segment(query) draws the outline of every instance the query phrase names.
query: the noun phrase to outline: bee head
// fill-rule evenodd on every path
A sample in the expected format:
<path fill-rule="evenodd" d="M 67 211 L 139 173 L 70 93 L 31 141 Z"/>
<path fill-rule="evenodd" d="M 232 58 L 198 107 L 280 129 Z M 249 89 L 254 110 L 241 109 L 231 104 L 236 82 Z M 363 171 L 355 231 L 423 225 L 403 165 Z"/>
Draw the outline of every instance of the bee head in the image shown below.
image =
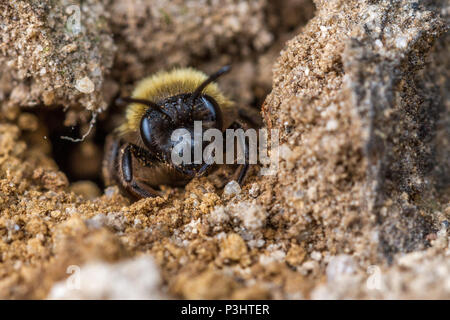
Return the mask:
<path fill-rule="evenodd" d="M 178 171 L 188 176 L 195 176 L 201 174 L 205 171 L 206 167 L 204 163 L 194 163 L 195 156 L 194 151 L 200 148 L 196 145 L 201 143 L 201 152 L 206 147 L 207 143 L 202 141 L 203 132 L 208 129 L 214 128 L 222 131 L 223 121 L 220 107 L 215 99 L 209 95 L 203 94 L 203 90 L 212 82 L 231 69 L 227 66 L 222 68 L 204 81 L 196 88 L 194 92 L 185 93 L 169 97 L 161 101 L 155 102 L 141 99 L 125 98 L 125 102 L 131 102 L 144 104 L 149 107 L 141 119 L 140 124 L 140 135 L 143 143 L 147 148 L 156 158 L 169 164 Z M 191 150 L 190 163 L 175 164 L 172 157 L 175 147 L 178 150 Z M 194 131 L 196 121 L 200 121 L 202 131 L 199 139 L 194 138 L 200 133 Z M 178 132 L 185 132 L 184 136 L 175 137 Z"/>

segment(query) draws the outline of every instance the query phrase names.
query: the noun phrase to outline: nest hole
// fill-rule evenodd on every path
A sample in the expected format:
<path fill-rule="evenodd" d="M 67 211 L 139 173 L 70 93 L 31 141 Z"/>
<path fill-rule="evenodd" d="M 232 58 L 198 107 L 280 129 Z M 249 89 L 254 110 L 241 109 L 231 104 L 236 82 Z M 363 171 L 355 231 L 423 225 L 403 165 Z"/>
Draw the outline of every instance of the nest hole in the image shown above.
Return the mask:
<path fill-rule="evenodd" d="M 111 106 L 110 110 L 99 115 L 95 123 L 87 136 L 82 141 L 76 142 L 61 137 L 69 137 L 73 139 L 80 139 L 89 129 L 90 118 L 92 115 L 88 112 L 81 111 L 81 116 L 72 124 L 67 124 L 70 111 L 66 112 L 61 108 L 38 108 L 31 110 L 26 110 L 37 116 L 40 122 L 45 128 L 42 133 L 45 139 L 49 141 L 51 145 L 51 155 L 61 171 L 65 173 L 70 183 L 73 184 L 82 181 L 88 181 L 93 183 L 102 191 L 105 187 L 102 176 L 102 164 L 104 152 L 104 145 L 106 137 L 117 125 L 120 110 L 116 110 L 116 107 Z"/>

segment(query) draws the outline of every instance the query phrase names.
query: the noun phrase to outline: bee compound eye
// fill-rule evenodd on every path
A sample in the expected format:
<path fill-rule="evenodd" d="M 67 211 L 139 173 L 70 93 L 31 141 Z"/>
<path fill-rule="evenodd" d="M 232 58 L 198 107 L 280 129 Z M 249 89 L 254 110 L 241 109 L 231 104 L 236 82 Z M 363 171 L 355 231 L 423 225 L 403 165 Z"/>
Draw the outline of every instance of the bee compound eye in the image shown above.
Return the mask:
<path fill-rule="evenodd" d="M 217 102 L 211 96 L 203 95 L 199 98 L 200 102 L 195 106 L 193 116 L 195 120 L 199 120 L 203 122 L 203 127 L 208 128 L 216 128 L 221 129 L 222 125 L 222 116 L 220 108 Z"/>
<path fill-rule="evenodd" d="M 140 130 L 141 136 L 146 146 L 149 147 L 152 143 L 152 133 L 153 129 L 150 123 L 150 122 L 149 118 L 145 117 L 143 117 L 141 121 Z"/>
<path fill-rule="evenodd" d="M 140 134 L 143 141 L 146 146 L 151 149 L 156 148 L 158 149 L 167 142 L 168 137 L 170 132 L 170 123 L 166 119 L 159 117 L 154 117 L 146 116 L 142 118 L 140 125 Z"/>

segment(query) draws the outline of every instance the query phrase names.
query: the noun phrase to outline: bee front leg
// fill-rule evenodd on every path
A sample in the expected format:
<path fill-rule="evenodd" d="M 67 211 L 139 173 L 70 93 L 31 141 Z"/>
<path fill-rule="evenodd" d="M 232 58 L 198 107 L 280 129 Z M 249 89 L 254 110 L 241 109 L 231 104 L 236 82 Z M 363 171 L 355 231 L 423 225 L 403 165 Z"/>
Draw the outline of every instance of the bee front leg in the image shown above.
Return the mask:
<path fill-rule="evenodd" d="M 247 140 L 248 139 L 245 139 L 244 146 L 244 164 L 241 165 L 238 176 L 237 181 L 242 187 L 242 185 L 249 168 L 249 144 Z M 229 129 L 243 129 L 244 131 L 249 127 L 242 122 L 238 120 L 236 120 L 230 125 Z"/>
<path fill-rule="evenodd" d="M 121 186 L 130 194 L 136 198 L 142 198 L 159 196 L 160 194 L 155 190 L 149 186 L 137 180 L 133 175 L 133 158 L 141 158 L 145 157 L 145 152 L 139 147 L 130 143 L 125 143 L 120 149 L 118 153 L 118 173 L 117 177 Z"/>

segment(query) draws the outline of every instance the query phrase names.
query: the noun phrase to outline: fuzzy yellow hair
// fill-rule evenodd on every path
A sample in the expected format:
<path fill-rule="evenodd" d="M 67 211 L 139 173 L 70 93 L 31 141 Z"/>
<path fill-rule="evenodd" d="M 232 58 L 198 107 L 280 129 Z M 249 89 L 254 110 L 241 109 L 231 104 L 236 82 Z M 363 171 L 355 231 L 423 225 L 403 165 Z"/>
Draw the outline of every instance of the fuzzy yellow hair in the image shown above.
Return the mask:
<path fill-rule="evenodd" d="M 180 94 L 193 92 L 200 84 L 209 77 L 202 72 L 191 68 L 183 68 L 181 69 L 175 69 L 171 71 L 163 71 L 143 79 L 137 85 L 132 94 L 132 98 L 144 99 L 159 103 L 166 98 Z M 141 119 L 149 106 L 137 103 L 132 103 L 127 107 L 126 114 L 126 121 L 118 128 L 119 134 L 124 134 L 132 132 L 136 132 L 139 128 Z M 218 104 L 222 109 L 226 109 L 232 107 L 233 103 L 221 93 L 216 83 L 210 83 L 202 92 L 208 95 L 215 99 Z"/>

